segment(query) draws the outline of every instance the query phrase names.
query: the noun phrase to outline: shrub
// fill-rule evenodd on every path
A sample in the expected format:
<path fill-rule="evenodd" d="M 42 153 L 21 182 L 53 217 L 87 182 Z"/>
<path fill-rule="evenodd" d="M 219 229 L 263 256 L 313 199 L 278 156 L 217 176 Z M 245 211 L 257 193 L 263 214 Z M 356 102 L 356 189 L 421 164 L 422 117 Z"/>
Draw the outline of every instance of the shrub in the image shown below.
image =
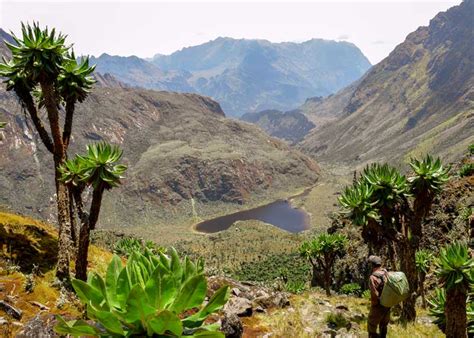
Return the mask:
<path fill-rule="evenodd" d="M 292 293 L 298 294 L 301 293 L 306 290 L 306 283 L 301 281 L 289 281 L 285 283 L 284 287 L 285 291 Z"/>
<path fill-rule="evenodd" d="M 468 147 L 468 151 L 470 155 L 474 155 L 474 144 L 470 144 Z"/>
<path fill-rule="evenodd" d="M 370 300 L 371 296 L 371 294 L 370 290 L 366 289 L 368 290 L 364 290 L 362 293 L 362 298 Z"/>
<path fill-rule="evenodd" d="M 346 295 L 354 295 L 360 297 L 362 293 L 362 290 L 360 285 L 356 283 L 347 283 L 349 284 L 345 284 L 340 288 L 339 292 Z"/>
<path fill-rule="evenodd" d="M 152 253 L 157 254 L 160 252 L 164 252 L 164 249 L 155 244 L 153 241 L 149 241 L 143 242 L 143 240 L 132 237 L 127 237 L 121 239 L 115 243 L 113 249 L 114 253 L 120 256 L 125 257 L 129 257 L 133 252 L 137 251 L 144 252 L 145 248 L 150 250 Z"/>
<path fill-rule="evenodd" d="M 474 174 L 474 163 L 467 163 L 462 166 L 459 172 L 459 176 L 462 177 L 470 176 Z"/>
<path fill-rule="evenodd" d="M 346 317 L 342 314 L 342 313 L 339 312 L 335 313 L 330 313 L 327 315 L 325 320 L 328 325 L 329 326 L 337 330 L 341 328 L 347 327 L 350 323 Z"/>
<path fill-rule="evenodd" d="M 61 334 L 96 336 L 118 336 L 151 336 L 155 335 L 176 337 L 185 336 L 225 337 L 218 331 L 218 324 L 203 325 L 208 315 L 217 311 L 226 303 L 229 296 L 229 287 L 225 286 L 216 291 L 206 304 L 202 306 L 207 290 L 207 282 L 203 273 L 204 265 L 202 261 L 194 263 L 186 257 L 181 261 L 173 248 L 168 255 L 161 253 L 157 256 L 147 249 L 143 254 L 137 251 L 133 252 L 126 265 L 122 266 L 121 258 L 114 256 L 107 269 L 105 280 L 96 273 L 90 273 L 87 282 L 75 279 L 71 282 L 80 300 L 86 305 L 88 318 L 94 321 L 92 325 L 82 320 L 77 320 L 66 322 L 62 317 L 58 317 L 59 324 L 54 329 Z"/>
<path fill-rule="evenodd" d="M 270 255 L 266 258 L 260 261 L 254 261 L 244 262 L 239 269 L 232 276 L 239 280 L 263 282 L 269 284 L 275 281 L 275 279 L 280 278 L 286 283 L 290 282 L 295 283 L 303 284 L 308 280 L 308 276 L 310 272 L 308 265 L 305 260 L 297 253 L 277 254 Z"/>

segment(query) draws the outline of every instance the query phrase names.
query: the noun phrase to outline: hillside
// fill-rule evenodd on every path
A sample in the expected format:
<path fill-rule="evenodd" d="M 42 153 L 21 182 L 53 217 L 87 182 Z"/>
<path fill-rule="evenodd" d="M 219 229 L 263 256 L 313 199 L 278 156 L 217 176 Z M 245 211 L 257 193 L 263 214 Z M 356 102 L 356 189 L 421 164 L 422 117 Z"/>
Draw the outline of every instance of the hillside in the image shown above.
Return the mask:
<path fill-rule="evenodd" d="M 102 73 L 110 73 L 122 81 L 130 85 L 144 88 L 196 93 L 209 96 L 218 101 L 226 113 L 237 116 L 247 112 L 255 112 L 270 108 L 285 110 L 295 108 L 310 96 L 331 94 L 359 78 L 370 67 L 370 63 L 357 47 L 349 43 L 315 39 L 300 43 L 274 43 L 264 40 L 253 40 L 225 38 L 219 38 L 201 45 L 185 48 L 170 55 L 158 55 L 147 61 L 134 56 L 128 57 L 111 56 L 106 54 L 92 60 L 98 65 L 97 70 Z"/>
<path fill-rule="evenodd" d="M 301 144 L 301 149 L 324 161 L 353 161 L 386 160 L 395 161 L 428 152 L 440 155 L 449 160 L 457 159 L 468 145 L 473 142 L 474 118 L 474 49 L 472 43 L 474 36 L 472 16 L 474 12 L 474 1 L 468 0 L 432 18 L 428 27 L 421 27 L 407 36 L 406 40 L 395 48 L 389 56 L 371 69 L 357 85 L 354 90 L 344 91 L 330 98 L 334 103 L 329 115 L 341 115 L 338 119 L 320 128 L 314 128 Z M 350 93 L 350 99 L 345 98 Z"/>
<path fill-rule="evenodd" d="M 226 118 L 219 105 L 211 99 L 196 95 L 117 88 L 95 88 L 85 102 L 78 106 L 74 123 L 73 144 L 69 153 L 82 152 L 86 143 L 104 140 L 123 146 L 125 162 L 130 166 L 122 187 L 106 194 L 100 224 L 119 226 L 161 224 L 166 226 L 186 222 L 250 206 L 283 197 L 314 183 L 318 176 L 318 168 L 315 162 L 300 153 L 289 148 L 285 143 L 271 138 L 254 126 Z M 3 86 L 0 90 L 0 103 L 1 119 L 9 123 L 3 132 L 4 138 L 0 143 L 0 188 L 3 193 L 0 197 L 0 204 L 11 206 L 17 211 L 37 214 L 49 219 L 53 211 L 53 181 L 50 157 L 32 130 L 13 94 L 4 92 Z"/>
<path fill-rule="evenodd" d="M 297 110 L 283 112 L 276 110 L 266 110 L 256 113 L 248 113 L 243 115 L 240 119 L 257 125 L 272 136 L 283 139 L 293 144 L 301 141 L 304 137 L 315 125 L 303 114 Z"/>

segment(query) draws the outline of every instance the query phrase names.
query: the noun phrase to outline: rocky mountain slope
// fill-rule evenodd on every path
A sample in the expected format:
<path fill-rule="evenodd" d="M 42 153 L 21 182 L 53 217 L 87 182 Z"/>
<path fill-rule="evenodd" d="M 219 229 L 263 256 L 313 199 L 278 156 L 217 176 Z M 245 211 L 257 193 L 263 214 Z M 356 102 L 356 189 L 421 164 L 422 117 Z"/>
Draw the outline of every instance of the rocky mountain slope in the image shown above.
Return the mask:
<path fill-rule="evenodd" d="M 168 226 L 182 220 L 192 221 L 196 217 L 222 213 L 226 208 L 234 210 L 253 203 L 261 203 L 271 198 L 283 197 L 290 192 L 312 184 L 318 178 L 318 168 L 315 162 L 300 153 L 289 148 L 285 143 L 271 138 L 254 126 L 226 118 L 219 105 L 211 99 L 193 94 L 183 94 L 119 88 L 96 88 L 85 102 L 78 106 L 74 124 L 72 153 L 83 151 L 86 143 L 103 140 L 118 144 L 124 149 L 124 159 L 129 167 L 122 187 L 106 195 L 100 223 L 111 225 L 142 225 L 166 222 Z M 11 206 L 14 210 L 48 217 L 53 211 L 53 181 L 50 157 L 33 131 L 31 122 L 27 121 L 15 97 L 0 87 L 0 119 L 8 122 L 3 139 L 0 143 L 0 204 Z"/>
<path fill-rule="evenodd" d="M 307 133 L 316 126 L 303 114 L 297 110 L 283 112 L 276 110 L 266 110 L 256 113 L 250 113 L 244 114 L 241 118 L 241 120 L 255 124 L 259 126 L 270 135 L 276 137 L 283 139 L 293 144 L 294 144 L 302 140 Z"/>
<path fill-rule="evenodd" d="M 209 96 L 221 103 L 225 112 L 231 115 L 239 116 L 247 112 L 255 112 L 270 108 L 285 110 L 295 108 L 309 96 L 320 95 L 326 96 L 333 93 L 357 79 L 370 68 L 370 63 L 357 47 L 349 43 L 315 39 L 300 43 L 274 43 L 264 40 L 253 40 L 225 38 L 219 38 L 204 44 L 183 49 L 170 55 L 158 55 L 147 61 L 134 56 L 128 57 L 111 56 L 104 54 L 92 61 L 98 65 L 97 70 L 102 73 L 110 73 L 126 84 L 145 88 L 197 93 Z"/>
<path fill-rule="evenodd" d="M 474 26 L 472 18 L 474 14 L 474 0 L 465 0 L 463 3 L 439 14 L 431 20 L 428 27 L 421 27 L 411 34 L 385 59 L 371 69 L 353 91 L 344 91 L 330 98 L 333 102 L 340 101 L 331 108 L 332 114 L 341 114 L 340 118 L 320 128 L 314 128 L 301 144 L 301 148 L 320 159 L 335 161 L 367 161 L 376 159 L 393 161 L 428 152 L 443 156 L 449 161 L 458 157 L 474 139 L 474 47 Z"/>

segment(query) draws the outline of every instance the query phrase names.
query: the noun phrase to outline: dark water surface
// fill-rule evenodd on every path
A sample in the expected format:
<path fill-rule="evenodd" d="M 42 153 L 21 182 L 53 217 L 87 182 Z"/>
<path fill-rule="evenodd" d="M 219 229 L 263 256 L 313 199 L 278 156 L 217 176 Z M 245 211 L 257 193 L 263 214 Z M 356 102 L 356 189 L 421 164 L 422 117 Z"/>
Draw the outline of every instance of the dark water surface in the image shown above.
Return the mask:
<path fill-rule="evenodd" d="M 246 220 L 257 220 L 271 224 L 277 227 L 292 233 L 296 233 L 305 230 L 309 229 L 310 223 L 310 216 L 302 209 L 293 208 L 289 202 L 285 200 L 280 200 L 267 205 L 227 215 L 198 223 L 194 228 L 198 231 L 206 233 L 212 233 L 221 231 L 227 229 L 237 221 Z"/>

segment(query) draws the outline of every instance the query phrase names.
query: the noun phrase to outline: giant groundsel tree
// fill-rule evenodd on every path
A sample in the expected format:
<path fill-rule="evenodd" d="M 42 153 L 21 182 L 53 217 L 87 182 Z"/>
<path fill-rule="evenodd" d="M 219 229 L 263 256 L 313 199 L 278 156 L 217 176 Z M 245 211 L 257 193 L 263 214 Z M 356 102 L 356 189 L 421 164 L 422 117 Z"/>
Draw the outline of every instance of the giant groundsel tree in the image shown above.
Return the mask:
<path fill-rule="evenodd" d="M 435 309 L 434 314 L 437 315 L 436 308 L 440 303 L 444 303 L 444 312 L 441 317 L 443 320 L 438 323 L 444 331 L 448 338 L 458 338 L 467 337 L 468 313 L 467 308 L 473 306 L 468 304 L 469 293 L 472 289 L 474 284 L 474 259 L 470 255 L 466 244 L 457 242 L 446 247 L 441 250 L 439 256 L 435 261 L 436 269 L 436 273 L 445 291 L 438 291 L 438 302 L 432 303 L 432 305 Z"/>
<path fill-rule="evenodd" d="M 305 241 L 300 247 L 300 254 L 308 260 L 312 266 L 313 270 L 313 275 L 311 283 L 311 286 L 316 286 L 316 280 L 318 269 L 322 269 L 324 276 L 324 286 L 327 296 L 331 295 L 330 290 L 332 282 L 332 272 L 336 259 L 344 254 L 347 243 L 347 237 L 341 234 L 329 234 L 323 233 L 308 241 Z"/>
<path fill-rule="evenodd" d="M 385 256 L 394 268 L 400 268 L 406 275 L 409 281 L 412 292 L 403 305 L 402 319 L 412 321 L 416 318 L 415 305 L 418 287 L 418 275 L 415 257 L 422 235 L 422 224 L 432 206 L 434 198 L 441 190 L 443 185 L 448 179 L 449 168 L 444 167 L 439 159 L 434 159 L 429 155 L 421 160 L 411 160 L 410 165 L 413 172 L 408 178 L 400 173 L 397 169 L 387 164 L 373 164 L 365 168 L 360 177 L 351 187 L 347 187 L 339 199 L 340 204 L 346 217 L 352 221 L 355 225 L 362 226 L 362 236 L 368 245 L 370 251 Z"/>
<path fill-rule="evenodd" d="M 90 75 L 94 71 L 94 67 L 89 65 L 88 58 L 82 58 L 79 62 L 75 57 L 71 47 L 66 44 L 66 36 L 48 28 L 43 29 L 36 23 L 32 25 L 22 25 L 22 33 L 20 37 L 13 36 L 14 43 L 5 42 L 11 53 L 11 58 L 0 63 L 0 76 L 5 78 L 6 89 L 15 93 L 24 109 L 33 123 L 40 139 L 47 150 L 51 153 L 55 171 L 55 180 L 58 228 L 59 228 L 57 277 L 61 280 L 69 280 L 69 268 L 70 254 L 72 250 L 71 239 L 71 232 L 73 228 L 73 217 L 71 207 L 71 193 L 67 186 L 60 179 L 59 169 L 67 159 L 67 151 L 71 137 L 75 107 L 86 98 L 94 81 Z M 46 113 L 46 120 L 40 113 L 43 109 Z"/>
<path fill-rule="evenodd" d="M 82 280 L 86 280 L 87 274 L 87 262 L 90 237 L 90 232 L 95 229 L 99 215 L 104 191 L 109 190 L 119 185 L 123 174 L 127 167 L 118 163 L 122 156 L 122 151 L 116 146 L 112 146 L 106 143 L 102 142 L 101 143 L 93 144 L 87 146 L 87 153 L 84 155 L 76 155 L 75 159 L 67 160 L 59 169 L 61 176 L 61 181 L 67 184 L 72 194 L 79 217 L 81 221 L 81 225 L 78 242 L 78 249 L 76 259 L 76 278 Z M 89 212 L 86 213 L 83 192 L 88 188 L 92 188 L 92 199 L 90 203 Z"/>

